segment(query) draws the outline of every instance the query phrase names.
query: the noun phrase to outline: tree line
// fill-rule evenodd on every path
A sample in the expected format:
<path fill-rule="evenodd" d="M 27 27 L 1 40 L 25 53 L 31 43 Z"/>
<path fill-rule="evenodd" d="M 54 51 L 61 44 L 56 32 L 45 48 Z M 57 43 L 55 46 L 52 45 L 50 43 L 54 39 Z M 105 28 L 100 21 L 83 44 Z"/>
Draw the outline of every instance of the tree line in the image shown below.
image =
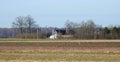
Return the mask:
<path fill-rule="evenodd" d="M 102 27 L 102 25 L 95 24 L 92 20 L 87 20 L 89 21 L 84 22 L 86 21 L 83 21 L 79 23 L 74 22 L 70 21 L 66 21 L 65 26 L 62 28 L 65 28 L 67 32 L 66 36 L 67 35 L 72 35 L 72 38 L 79 39 L 119 39 L 120 37 L 120 26 L 112 26 Z M 15 21 L 13 21 L 12 26 L 12 33 L 14 33 L 14 35 L 13 37 L 11 33 L 11 37 L 18 38 L 25 38 L 31 39 L 35 38 L 40 39 L 50 38 L 48 37 L 52 34 L 52 30 L 53 30 L 57 27 L 53 28 L 55 27 L 39 27 L 39 26 L 33 18 L 30 15 L 26 16 L 19 16 L 15 18 Z M 59 29 L 61 29 L 60 27 Z"/>
<path fill-rule="evenodd" d="M 77 23 L 68 21 L 66 23 L 66 27 L 70 35 L 71 34 L 75 37 L 73 38 L 86 39 L 120 39 L 120 26 L 113 26 L 103 27 L 100 25 L 95 24 L 92 20 L 89 20 L 85 22 L 83 20 L 81 23 Z"/>

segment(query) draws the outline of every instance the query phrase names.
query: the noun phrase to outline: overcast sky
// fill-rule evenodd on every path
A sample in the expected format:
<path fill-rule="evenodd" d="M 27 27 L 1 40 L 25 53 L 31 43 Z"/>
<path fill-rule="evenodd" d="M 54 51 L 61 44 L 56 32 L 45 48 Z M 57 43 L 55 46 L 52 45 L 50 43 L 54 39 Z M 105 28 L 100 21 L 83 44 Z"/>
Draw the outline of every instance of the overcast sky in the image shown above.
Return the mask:
<path fill-rule="evenodd" d="M 48 26 L 47 27 L 51 26 L 56 27 L 64 27 L 64 23 L 68 20 L 79 23 L 84 20 L 84 21 L 88 20 L 92 20 L 97 24 L 104 25 L 102 26 L 107 26 L 111 24 L 116 25 L 120 25 L 120 0 L 0 0 L 0 27 L 4 28 L 7 27 L 11 27 L 12 22 L 16 20 L 14 19 L 19 16 L 24 16 L 31 15 L 37 23 L 40 26 L 44 27 Z"/>

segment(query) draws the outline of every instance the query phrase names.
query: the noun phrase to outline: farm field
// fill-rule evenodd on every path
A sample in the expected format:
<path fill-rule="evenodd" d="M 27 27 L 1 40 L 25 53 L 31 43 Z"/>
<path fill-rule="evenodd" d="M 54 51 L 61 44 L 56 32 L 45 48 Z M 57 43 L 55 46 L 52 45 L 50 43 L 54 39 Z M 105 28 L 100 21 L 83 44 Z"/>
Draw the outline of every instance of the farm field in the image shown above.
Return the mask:
<path fill-rule="evenodd" d="M 34 41 L 36 42 L 32 41 L 10 41 L 8 42 L 4 41 L 0 41 L 0 62 L 118 62 L 120 61 L 119 57 L 120 59 L 120 41 L 118 40 L 104 40 L 106 41 L 102 40 L 67 40 L 69 41 L 63 40 L 55 40 L 57 41 L 53 40 L 54 41 L 50 40 L 51 41 L 47 40 L 44 40 L 40 41 Z"/>

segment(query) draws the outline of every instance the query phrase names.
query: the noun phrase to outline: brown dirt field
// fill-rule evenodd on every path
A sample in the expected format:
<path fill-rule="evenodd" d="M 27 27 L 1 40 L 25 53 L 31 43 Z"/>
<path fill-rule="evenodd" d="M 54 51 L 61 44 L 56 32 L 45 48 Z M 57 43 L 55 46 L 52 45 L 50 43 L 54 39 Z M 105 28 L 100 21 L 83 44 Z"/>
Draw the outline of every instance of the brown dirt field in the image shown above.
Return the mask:
<path fill-rule="evenodd" d="M 118 40 L 113 41 L 115 40 L 110 41 L 112 40 L 104 40 L 106 41 L 102 40 L 79 40 L 81 41 L 77 40 L 75 42 L 71 40 L 69 41 L 71 42 L 62 42 L 64 41 L 59 42 L 61 41 L 57 42 L 58 41 L 54 42 L 56 41 L 52 42 L 47 41 L 45 42 L 33 42 L 35 41 L 31 42 L 0 42 L 0 51 L 7 51 L 5 52 L 10 51 L 14 51 L 29 52 L 27 51 L 36 52 L 47 51 L 51 51 L 55 52 L 53 51 L 70 52 L 68 51 L 73 52 L 120 52 L 120 41 Z"/>

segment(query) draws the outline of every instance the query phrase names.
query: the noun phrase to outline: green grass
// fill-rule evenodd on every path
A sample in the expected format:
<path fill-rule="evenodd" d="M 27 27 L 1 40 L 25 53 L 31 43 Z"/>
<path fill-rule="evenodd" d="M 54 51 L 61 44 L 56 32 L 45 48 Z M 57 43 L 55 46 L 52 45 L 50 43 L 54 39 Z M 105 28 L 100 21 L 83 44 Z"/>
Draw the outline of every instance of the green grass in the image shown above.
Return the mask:
<path fill-rule="evenodd" d="M 91 52 L 0 52 L 0 60 L 27 60 L 40 61 L 38 60 L 43 61 L 47 61 L 45 60 L 50 61 L 108 61 L 112 62 L 117 61 L 119 62 L 120 60 L 120 53 L 111 53 L 113 52 L 110 53 L 94 52 L 95 53 Z"/>

